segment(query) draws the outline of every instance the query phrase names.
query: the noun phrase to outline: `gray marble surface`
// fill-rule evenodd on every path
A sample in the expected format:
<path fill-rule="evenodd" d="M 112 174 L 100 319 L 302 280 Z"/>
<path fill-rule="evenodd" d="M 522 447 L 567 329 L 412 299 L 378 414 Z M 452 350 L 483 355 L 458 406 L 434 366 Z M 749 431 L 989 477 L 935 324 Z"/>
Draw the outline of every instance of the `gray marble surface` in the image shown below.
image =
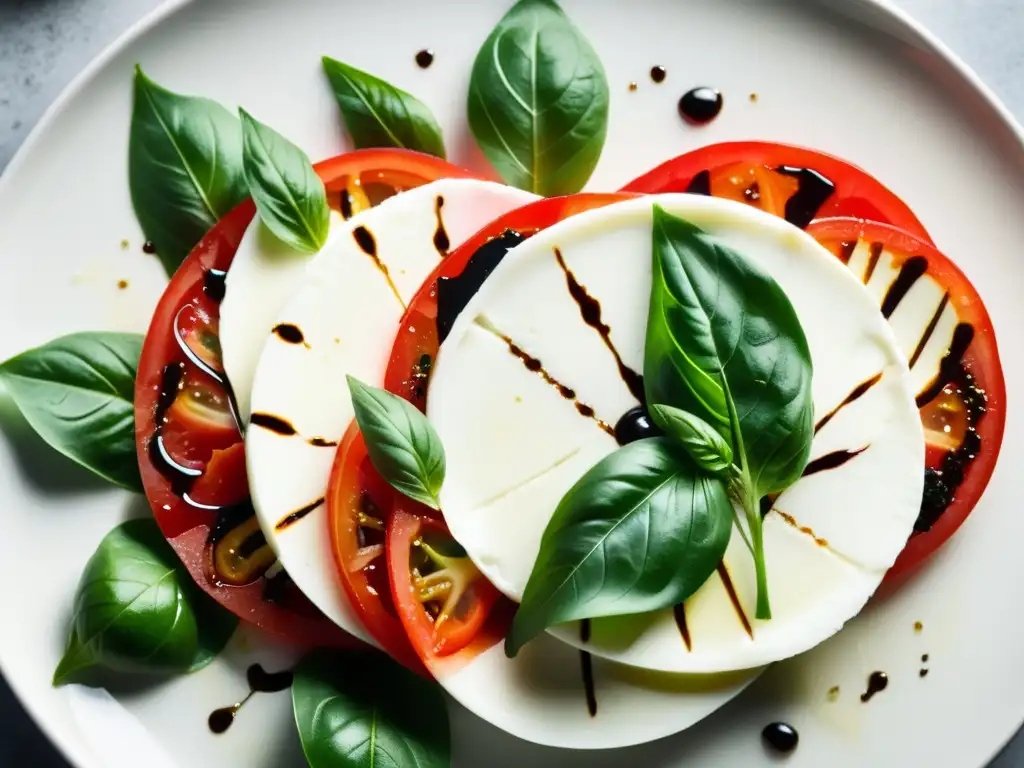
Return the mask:
<path fill-rule="evenodd" d="M 4 167 L 38 119 L 74 75 L 131 24 L 161 4 L 162 0 L 0 0 L 0 170 Z M 1024 0 L 896 0 L 897 4 L 925 23 L 980 74 L 1020 120 L 1024 115 Z M 0 766 L 7 768 L 66 768 L 67 764 L 48 743 L 22 709 L 0 677 Z M 1024 734 L 1019 734 L 990 768 L 1024 767 Z"/>

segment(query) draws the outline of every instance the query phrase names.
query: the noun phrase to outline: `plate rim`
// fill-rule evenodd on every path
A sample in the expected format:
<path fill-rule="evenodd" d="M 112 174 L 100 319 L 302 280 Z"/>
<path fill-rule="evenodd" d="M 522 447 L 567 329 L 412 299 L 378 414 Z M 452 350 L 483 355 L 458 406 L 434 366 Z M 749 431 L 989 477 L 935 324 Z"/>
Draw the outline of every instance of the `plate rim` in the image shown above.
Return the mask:
<path fill-rule="evenodd" d="M 194 4 L 197 0 L 166 0 L 130 25 L 94 57 L 64 87 L 43 112 L 0 174 L 0 192 L 4 191 L 35 149 L 36 145 L 80 92 L 116 57 L 139 38 L 177 13 Z M 853 0 L 854 5 L 874 10 L 911 36 L 912 44 L 936 56 L 981 102 L 1007 131 L 1024 157 L 1024 126 L 974 69 L 924 24 L 909 12 L 894 4 L 892 0 Z M 72 739 L 63 729 L 52 724 L 38 697 L 29 693 L 18 679 L 5 673 L 8 665 L 0 654 L 0 672 L 17 701 L 33 723 L 62 757 L 74 768 L 103 768 L 97 761 L 98 757 L 83 739 Z M 986 766 L 999 756 L 1024 727 L 1024 712 L 1017 728 L 994 747 L 986 761 Z M 818 5 L 836 7 L 836 0 L 814 0 Z"/>

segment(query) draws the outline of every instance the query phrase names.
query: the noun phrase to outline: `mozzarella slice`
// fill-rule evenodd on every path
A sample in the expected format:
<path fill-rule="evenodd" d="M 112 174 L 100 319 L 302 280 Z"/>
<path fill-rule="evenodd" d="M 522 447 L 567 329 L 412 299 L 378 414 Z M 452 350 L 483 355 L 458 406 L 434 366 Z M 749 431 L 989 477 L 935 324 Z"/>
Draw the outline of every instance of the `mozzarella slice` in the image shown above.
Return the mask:
<path fill-rule="evenodd" d="M 245 443 L 251 497 L 265 537 L 296 584 L 322 611 L 344 629 L 365 640 L 371 640 L 353 610 L 338 579 L 327 533 L 323 502 L 336 445 L 353 417 L 346 373 L 372 385 L 382 386 L 385 369 L 405 306 L 443 257 L 434 241 L 441 230 L 453 249 L 495 217 L 534 200 L 535 196 L 494 183 L 471 180 L 442 180 L 403 193 L 353 217 L 335 230 L 327 247 L 310 262 L 289 299 L 269 324 L 253 380 L 251 420 Z"/>
<path fill-rule="evenodd" d="M 737 532 L 720 571 L 682 607 L 654 616 L 594 621 L 589 644 L 582 644 L 575 626 L 555 629 L 557 637 L 614 660 L 664 671 L 705 672 L 753 668 L 805 651 L 829 637 L 859 612 L 905 544 L 919 511 L 923 484 L 923 438 L 905 355 L 870 295 L 843 265 L 810 237 L 782 221 L 736 203 L 693 196 L 669 195 L 626 202 L 576 216 L 531 238 L 509 254 L 462 313 L 437 356 L 428 392 L 428 415 L 445 445 L 449 465 L 441 499 L 449 528 L 484 574 L 510 598 L 519 599 L 535 560 L 543 530 L 562 496 L 591 465 L 618 447 L 607 428 L 639 403 L 631 391 L 629 371 L 641 372 L 651 280 L 651 211 L 654 202 L 699 226 L 759 264 L 782 285 L 802 321 L 814 363 L 813 398 L 821 429 L 815 436 L 808 473 L 777 499 L 765 522 L 765 548 L 774 619 L 756 622 L 753 560 Z M 608 342 L 581 315 L 580 286 L 599 304 Z"/>

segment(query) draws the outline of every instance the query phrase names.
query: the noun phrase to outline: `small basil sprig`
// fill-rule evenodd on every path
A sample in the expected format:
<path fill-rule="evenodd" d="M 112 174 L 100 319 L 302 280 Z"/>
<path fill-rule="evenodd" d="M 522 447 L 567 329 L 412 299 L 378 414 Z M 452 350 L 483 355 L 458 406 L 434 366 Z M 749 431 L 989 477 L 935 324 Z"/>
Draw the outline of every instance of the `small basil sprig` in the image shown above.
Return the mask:
<path fill-rule="evenodd" d="M 239 110 L 242 123 L 244 175 L 261 220 L 282 241 L 301 252 L 316 253 L 325 244 L 329 228 L 329 211 L 324 184 L 314 170 L 308 157 L 303 151 L 280 134 L 258 121 L 243 110 Z"/>
<path fill-rule="evenodd" d="M 339 653 L 321 650 L 306 656 L 295 668 L 292 688 L 293 708 L 301 743 L 310 768 L 447 768 L 450 764 L 450 735 L 445 698 L 438 685 L 407 670 L 382 654 L 358 653 Z"/>
<path fill-rule="evenodd" d="M 203 235 L 225 214 L 248 196 L 242 170 L 242 142 L 237 118 L 225 108 L 209 99 L 178 94 L 163 88 L 149 79 L 137 65 L 134 84 L 134 99 L 129 142 L 129 183 L 133 207 L 146 238 L 152 242 L 168 275 L 172 274 Z"/>
<path fill-rule="evenodd" d="M 439 436 L 424 414 L 406 400 L 384 390 L 369 386 L 348 375 L 348 382 L 356 419 L 364 439 L 371 464 L 391 486 L 408 497 L 434 509 L 440 509 L 439 494 L 445 477 L 446 463 L 444 450 Z"/>
<path fill-rule="evenodd" d="M 324 55 L 323 66 L 336 97 L 348 132 L 357 148 L 394 147 L 418 151 L 444 158 L 445 152 L 441 129 L 428 107 L 412 95 L 375 76 Z"/>
<path fill-rule="evenodd" d="M 170 674 L 194 671 L 207 665 L 223 649 L 237 625 L 237 619 L 218 605 L 197 587 L 153 520 L 141 519 L 123 523 L 105 537 L 85 567 L 75 595 L 71 630 L 66 650 L 54 674 L 53 683 L 58 686 L 73 681 L 85 670 L 99 666 L 122 672 L 145 672 Z"/>
<path fill-rule="evenodd" d="M 728 478 L 731 472 L 733 457 L 732 449 L 728 441 L 716 430 L 701 419 L 689 413 L 670 406 L 655 405 L 650 408 L 651 416 L 657 425 L 684 448 L 699 468 L 707 473 Z"/>
<path fill-rule="evenodd" d="M 700 588 L 722 560 L 731 536 L 734 512 L 723 480 L 703 474 L 682 450 L 666 438 L 648 438 L 620 448 L 590 469 L 562 499 L 543 535 L 540 550 L 505 644 L 506 655 L 513 657 L 524 644 L 552 625 L 572 620 L 653 611 L 682 602 Z"/>
<path fill-rule="evenodd" d="M 468 122 L 480 148 L 508 184 L 545 196 L 572 194 L 581 190 L 591 176 L 601 154 L 606 137 L 609 106 L 609 88 L 601 61 L 589 42 L 553 0 L 520 0 L 500 21 L 477 54 L 471 77 L 468 100 Z"/>
<path fill-rule="evenodd" d="M 137 334 L 102 332 L 83 332 L 65 336 L 20 354 L 0 364 L 0 380 L 31 426 L 50 446 L 106 480 L 133 491 L 142 491 L 137 455 L 134 424 L 134 389 L 136 372 L 143 339 Z"/>
<path fill-rule="evenodd" d="M 670 214 L 655 204 L 653 222 L 653 279 L 645 351 L 645 390 L 649 402 L 673 406 L 706 422 L 728 442 L 732 448 L 735 478 L 731 490 L 744 509 L 754 553 L 758 592 L 756 617 L 771 618 L 759 507 L 761 497 L 784 489 L 799 478 L 807 462 L 813 437 L 812 364 L 807 341 L 795 310 L 780 286 L 759 267 L 690 223 Z"/>

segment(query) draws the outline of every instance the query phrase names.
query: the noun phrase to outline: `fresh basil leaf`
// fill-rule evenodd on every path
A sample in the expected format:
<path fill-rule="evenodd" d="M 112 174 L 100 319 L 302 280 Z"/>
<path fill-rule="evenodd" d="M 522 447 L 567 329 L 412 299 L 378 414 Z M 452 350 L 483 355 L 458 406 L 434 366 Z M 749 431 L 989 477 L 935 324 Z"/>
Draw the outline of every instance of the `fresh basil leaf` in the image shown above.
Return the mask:
<path fill-rule="evenodd" d="M 343 653 L 321 650 L 307 655 L 295 668 L 292 689 L 293 707 L 301 743 L 310 768 L 447 768 L 450 764 L 450 733 L 445 699 L 438 685 L 407 670 L 381 653 Z"/>
<path fill-rule="evenodd" d="M 654 275 L 645 351 L 645 388 L 649 402 L 673 406 L 704 419 L 737 448 L 730 426 L 730 415 L 719 373 L 727 378 L 744 443 L 743 465 L 748 468 L 754 491 L 760 496 L 782 490 L 799 478 L 807 462 L 813 435 L 812 366 L 807 340 L 792 304 L 776 281 L 750 261 L 683 219 L 674 216 L 654 205 Z"/>
<path fill-rule="evenodd" d="M 579 192 L 588 181 L 600 157 L 606 137 L 609 106 L 609 91 L 605 72 L 597 53 L 554 0 L 520 0 L 496 26 L 477 55 L 471 77 L 468 100 L 468 120 L 476 141 L 502 178 L 509 184 L 547 197 Z"/>
<path fill-rule="evenodd" d="M 666 433 L 682 446 L 700 469 L 715 475 L 727 477 L 732 467 L 733 453 L 731 446 L 714 428 L 701 419 L 689 413 L 670 406 L 655 404 L 650 410 L 652 418 Z"/>
<path fill-rule="evenodd" d="M 551 626 L 571 620 L 647 612 L 678 604 L 700 588 L 722 560 L 730 539 L 734 514 L 725 484 L 720 479 L 703 474 L 687 455 L 667 438 L 647 438 L 622 447 L 591 468 L 563 498 L 543 534 L 538 556 L 504 646 L 510 658 L 527 642 Z"/>
<path fill-rule="evenodd" d="M 204 234 L 225 214 L 245 199 L 247 192 L 242 169 L 242 141 L 238 120 L 231 112 L 212 100 L 174 93 L 152 82 L 137 65 L 134 83 L 134 101 L 129 142 L 129 184 L 134 210 L 147 239 L 152 242 L 168 275 L 172 274 Z"/>
<path fill-rule="evenodd" d="M 73 681 L 86 669 L 99 666 L 122 672 L 185 673 L 204 667 L 223 649 L 237 625 L 237 619 L 218 605 L 197 587 L 153 520 L 141 519 L 123 523 L 105 537 L 85 567 L 74 600 L 72 626 L 66 651 L 54 674 L 53 683 L 58 686 Z"/>
<path fill-rule="evenodd" d="M 812 366 L 808 344 L 795 310 L 780 286 L 756 265 L 696 227 L 655 205 L 653 220 L 653 277 L 645 351 L 645 393 L 650 401 L 679 408 L 707 422 L 730 443 L 740 474 L 737 496 L 742 503 L 752 543 L 758 584 L 757 618 L 771 618 L 758 502 L 765 495 L 783 490 L 798 479 L 807 463 L 813 437 Z"/>
<path fill-rule="evenodd" d="M 428 107 L 412 95 L 368 73 L 324 55 L 323 65 L 336 97 L 347 129 L 357 148 L 394 147 L 418 151 L 444 158 L 445 152 L 441 129 Z"/>
<path fill-rule="evenodd" d="M 387 391 L 369 386 L 348 375 L 348 381 L 356 419 L 365 441 L 368 455 L 374 467 L 391 486 L 408 497 L 434 509 L 440 509 L 438 495 L 444 480 L 446 466 L 444 450 L 440 438 L 423 413 L 404 399 Z"/>
<path fill-rule="evenodd" d="M 143 339 L 137 334 L 102 332 L 83 332 L 65 336 L 20 354 L 0 364 L 0 380 L 31 426 L 50 446 L 108 481 L 134 491 L 142 491 L 136 448 L 133 399 L 136 372 Z"/>
<path fill-rule="evenodd" d="M 262 221 L 281 241 L 302 252 L 314 253 L 320 250 L 326 241 L 329 227 L 329 211 L 324 184 L 314 170 L 308 157 L 303 151 L 280 134 L 255 119 L 243 110 L 239 110 L 242 123 L 244 173 L 245 179 Z"/>

